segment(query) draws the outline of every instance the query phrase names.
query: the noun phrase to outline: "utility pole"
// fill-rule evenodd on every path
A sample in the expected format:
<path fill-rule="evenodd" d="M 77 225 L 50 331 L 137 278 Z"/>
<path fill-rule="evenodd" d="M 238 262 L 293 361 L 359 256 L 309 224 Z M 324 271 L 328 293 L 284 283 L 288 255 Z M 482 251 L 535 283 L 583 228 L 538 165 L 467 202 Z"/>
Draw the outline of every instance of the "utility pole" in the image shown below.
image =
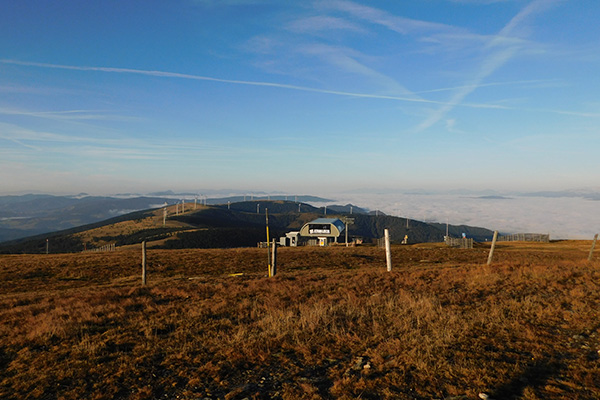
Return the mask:
<path fill-rule="evenodd" d="M 345 224 L 345 242 L 347 248 L 348 246 L 348 227 L 350 224 L 354 224 L 354 218 L 343 217 L 342 220 Z"/>

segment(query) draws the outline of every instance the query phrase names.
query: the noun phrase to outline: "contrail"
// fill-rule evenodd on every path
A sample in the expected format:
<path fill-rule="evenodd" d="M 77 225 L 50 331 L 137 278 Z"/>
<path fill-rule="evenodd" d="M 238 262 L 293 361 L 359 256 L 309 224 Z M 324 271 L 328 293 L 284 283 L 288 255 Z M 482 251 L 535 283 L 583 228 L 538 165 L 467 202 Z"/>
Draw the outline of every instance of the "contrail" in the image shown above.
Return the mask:
<path fill-rule="evenodd" d="M 234 80 L 195 75 L 161 71 L 143 70 L 123 68 L 82 66 L 73 66 L 2 59 L 0 63 L 45 68 L 49 68 L 84 71 L 93 71 L 136 74 L 141 75 L 184 79 L 199 80 L 233 84 L 271 87 L 351 97 L 390 100 L 433 104 L 446 106 L 439 110 L 435 120 L 439 120 L 439 113 L 445 113 L 453 107 L 483 108 L 488 109 L 512 110 L 516 108 L 503 105 L 468 103 L 460 103 L 458 98 L 462 98 L 476 88 L 487 86 L 544 82 L 543 80 L 527 80 L 481 84 L 483 83 L 460 86 L 452 88 L 445 88 L 422 91 L 416 94 L 460 89 L 460 93 L 447 102 L 405 97 L 329 90 L 293 85 L 269 82 Z M 599 113 L 586 113 L 545 109 L 528 109 L 532 111 L 573 115 L 588 117 L 599 117 Z M 90 110 L 71 110 L 67 111 L 38 112 L 28 114 L 34 116 L 55 115 L 74 113 L 94 112 Z M 0 114 L 21 114 L 26 115 L 28 113 L 12 110 L 0 109 Z M 80 118 L 100 118 L 98 116 Z"/>
<path fill-rule="evenodd" d="M 504 65 L 517 54 L 520 49 L 516 46 L 511 46 L 500 49 L 484 60 L 475 76 L 468 85 L 463 86 L 453 95 L 451 99 L 418 126 L 415 131 L 420 132 L 430 127 L 439 121 L 456 106 L 460 106 L 465 98 L 480 86 L 484 80 L 499 68 Z M 531 15 L 541 11 L 557 1 L 558 0 L 534 0 L 525 7 L 504 26 L 487 44 L 485 48 L 496 48 L 501 46 L 505 38 L 510 37 L 515 28 Z"/>
<path fill-rule="evenodd" d="M 195 80 L 244 85 L 270 87 L 294 90 L 351 97 L 379 99 L 432 104 L 443 105 L 447 105 L 447 102 L 405 97 L 340 91 L 330 90 L 301 86 L 270 82 L 237 80 L 217 78 L 205 76 L 154 70 L 144 70 L 125 68 L 105 67 L 83 66 L 78 66 L 44 63 L 17 61 L 19 60 L 1 59 L 0 63 L 33 67 L 83 71 L 96 71 L 100 72 L 132 74 L 149 76 Z M 464 103 L 460 106 L 476 108 L 485 108 L 504 109 L 507 107 L 495 105 L 477 104 Z"/>
<path fill-rule="evenodd" d="M 420 94 L 440 92 L 449 91 L 453 91 L 458 89 L 473 88 L 477 89 L 479 88 L 497 86 L 503 86 L 523 84 L 530 84 L 551 82 L 555 82 L 557 80 L 543 80 L 518 80 L 514 81 L 498 82 L 482 83 L 477 86 L 471 85 L 466 85 L 433 89 L 414 92 L 414 94 Z"/>

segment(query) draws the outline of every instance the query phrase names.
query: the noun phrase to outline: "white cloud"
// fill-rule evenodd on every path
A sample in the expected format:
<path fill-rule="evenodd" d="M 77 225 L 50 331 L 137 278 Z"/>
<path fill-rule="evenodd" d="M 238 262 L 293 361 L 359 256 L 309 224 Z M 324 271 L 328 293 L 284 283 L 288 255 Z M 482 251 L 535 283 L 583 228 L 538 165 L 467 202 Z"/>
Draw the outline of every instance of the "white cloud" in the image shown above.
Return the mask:
<path fill-rule="evenodd" d="M 509 2 L 514 2 L 519 0 L 449 0 L 450 2 L 457 3 L 471 4 L 482 5 L 487 5 L 496 3 Z"/>
<path fill-rule="evenodd" d="M 321 44 L 314 44 L 299 47 L 297 51 L 307 55 L 315 56 L 337 68 L 338 71 L 351 73 L 366 78 L 384 90 L 388 93 L 394 93 L 416 99 L 420 96 L 414 96 L 412 92 L 399 83 L 394 79 L 371 68 L 358 60 L 360 58 L 367 58 L 367 57 L 352 49 Z"/>
<path fill-rule="evenodd" d="M 483 80 L 503 64 L 515 55 L 516 49 L 511 47 L 497 52 L 483 62 L 479 70 L 473 79 L 470 84 L 462 87 L 454 94 L 448 102 L 438 109 L 434 111 L 431 115 L 416 127 L 416 132 L 420 132 L 425 130 L 432 126 L 442 119 L 444 116 L 458 105 L 462 103 L 465 98 L 471 93 L 478 88 Z"/>
<path fill-rule="evenodd" d="M 228 144 L 221 144 L 216 140 L 192 140 L 188 138 L 184 140 L 178 140 L 175 136 L 165 135 L 164 139 L 141 139 L 116 137 L 91 137 L 60 134 L 40 130 L 28 129 L 17 125 L 0 122 L 0 140 L 5 140 L 17 144 L 17 148 L 0 147 L 0 152 L 5 160 L 10 159 L 30 160 L 34 163 L 42 162 L 42 159 L 86 160 L 86 162 L 103 162 L 107 160 L 166 160 L 171 161 L 194 160 L 200 158 L 204 161 L 211 160 L 239 159 L 244 156 L 256 156 L 262 158 L 268 155 L 269 150 L 262 147 L 250 146 L 244 143 Z"/>
<path fill-rule="evenodd" d="M 549 198 L 525 196 L 509 196 L 505 199 L 486 199 L 475 196 L 448 194 L 418 194 L 388 193 L 386 194 L 326 195 L 344 204 L 351 203 L 374 210 L 380 210 L 389 215 L 399 216 L 427 222 L 449 223 L 455 225 L 463 224 L 482 227 L 507 233 L 549 233 L 552 239 L 591 239 L 600 227 L 600 215 L 597 211 L 600 202 L 577 197 L 563 197 Z"/>
<path fill-rule="evenodd" d="M 270 4 L 274 3 L 274 0 L 189 0 L 194 4 L 201 5 L 207 7 L 230 7 L 260 5 L 266 4 Z"/>
<path fill-rule="evenodd" d="M 329 9 L 345 12 L 354 17 L 360 19 L 365 20 L 371 23 L 383 26 L 391 30 L 401 34 L 410 34 L 434 31 L 454 31 L 458 32 L 463 30 L 450 25 L 427 21 L 407 18 L 393 15 L 385 11 L 375 8 L 348 1 L 331 1 L 319 3 L 320 8 Z"/>
<path fill-rule="evenodd" d="M 538 85 L 543 86 L 541 85 L 547 84 L 556 83 L 556 80 L 520 80 L 516 81 L 496 82 L 483 83 L 477 86 L 478 89 L 481 88 L 499 86 L 504 86 L 521 85 L 525 86 Z M 438 92 L 449 91 L 453 91 L 468 88 L 473 88 L 473 85 L 463 85 L 459 86 L 432 89 L 415 92 L 415 94 L 422 94 Z"/>
<path fill-rule="evenodd" d="M 136 118 L 112 115 L 107 114 L 106 111 L 98 110 L 70 110 L 48 111 L 31 111 L 12 108 L 0 107 L 0 114 L 7 115 L 23 116 L 59 120 L 69 120 L 73 121 L 82 120 L 110 120 L 127 121 L 136 120 Z"/>
<path fill-rule="evenodd" d="M 536 13 L 543 11 L 551 5 L 557 2 L 556 0 L 536 0 L 525 7 L 504 26 L 497 35 L 491 36 L 484 48 L 489 50 L 490 54 L 483 59 L 473 77 L 468 83 L 457 91 L 446 104 L 436 110 L 416 127 L 416 131 L 420 132 L 429 128 L 445 117 L 446 114 L 463 102 L 465 98 L 480 86 L 485 79 L 505 64 L 522 50 L 520 41 L 516 41 L 510 36 L 523 25 L 527 18 Z"/>
<path fill-rule="evenodd" d="M 323 32 L 334 31 L 338 30 L 343 31 L 349 31 L 359 33 L 366 33 L 367 30 L 356 24 L 341 18 L 326 16 L 314 16 L 310 17 L 302 18 L 292 22 L 287 25 L 288 30 L 298 33 L 319 34 Z"/>
<path fill-rule="evenodd" d="M 86 66 L 77 66 L 18 61 L 3 59 L 0 63 L 19 65 L 43 68 L 50 68 L 83 71 L 92 71 L 123 74 L 135 74 L 149 76 L 217 82 L 223 83 L 278 88 L 344 96 L 350 97 L 369 98 L 410 102 L 438 104 L 447 104 L 444 102 L 401 96 L 383 95 L 368 93 L 357 93 L 333 90 L 328 90 L 310 87 L 271 82 L 251 81 L 224 79 L 205 76 L 153 70 L 144 70 L 124 68 Z M 503 108 L 496 105 L 477 104 L 465 103 L 461 105 L 467 107 L 486 108 Z M 359 68 L 359 64 L 355 64 L 353 68 Z M 342 63 L 341 58 L 338 62 Z M 346 59 L 347 62 L 352 60 Z"/>

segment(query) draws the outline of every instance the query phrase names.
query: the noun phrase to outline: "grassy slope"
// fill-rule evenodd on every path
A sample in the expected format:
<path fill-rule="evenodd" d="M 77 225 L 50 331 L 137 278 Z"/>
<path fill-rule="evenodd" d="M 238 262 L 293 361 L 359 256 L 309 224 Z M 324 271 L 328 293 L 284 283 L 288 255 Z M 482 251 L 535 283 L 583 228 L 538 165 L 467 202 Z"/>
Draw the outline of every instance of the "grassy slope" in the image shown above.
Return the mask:
<path fill-rule="evenodd" d="M 68 252 L 80 252 L 86 247 L 89 249 L 97 248 L 107 244 L 116 242 L 118 246 L 134 243 L 140 243 L 144 240 L 152 240 L 159 236 L 168 236 L 170 233 L 194 228 L 184 222 L 167 219 L 165 228 L 163 225 L 163 213 L 162 209 L 139 211 L 113 218 L 104 221 L 65 230 L 7 242 L 0 244 L 0 253 L 45 253 L 46 245 L 46 239 L 49 239 L 49 253 Z M 168 206 L 169 214 L 175 214 L 175 206 Z"/>
<path fill-rule="evenodd" d="M 548 244 L 499 243 L 493 266 L 484 266 L 488 249 L 456 250 L 433 245 L 393 247 L 394 271 L 386 273 L 383 250 L 371 247 L 343 248 L 282 248 L 278 255 L 280 275 L 266 279 L 266 249 L 149 251 L 149 286 L 139 287 L 139 249 L 102 254 L 40 255 L 0 255 L 0 398 L 7 399 L 150 399 L 163 398 L 290 399 L 305 398 L 474 399 L 483 391 L 498 399 L 600 399 L 599 329 L 600 291 L 600 263 L 586 261 L 590 242 L 561 242 Z"/>
<path fill-rule="evenodd" d="M 269 201 L 263 200 L 232 203 L 229 210 L 227 206 L 213 206 L 205 207 L 198 205 L 196 211 L 193 204 L 187 204 L 185 213 L 176 215 L 176 206 L 169 206 L 166 226 L 163 227 L 163 208 L 132 213 L 100 222 L 66 230 L 17 240 L 0 244 L 0 253 L 46 253 L 46 239 L 49 239 L 49 253 L 75 252 L 98 247 L 111 243 L 121 246 L 153 241 L 152 245 L 167 248 L 215 248 L 255 246 L 257 242 L 265 240 L 265 208 L 269 208 L 271 237 L 278 237 L 291 230 L 299 230 L 304 223 L 323 216 L 318 209 L 306 204 L 301 204 L 302 213 L 298 213 L 298 204 L 290 201 Z M 392 241 L 398 243 L 407 235 L 409 243 L 430 242 L 442 241 L 444 232 L 439 224 L 429 224 L 397 217 L 359 214 L 351 214 L 355 224 L 350 225 L 349 236 L 357 236 L 369 240 L 382 237 L 385 228 L 389 229 Z M 492 237 L 492 232 L 482 228 L 450 226 L 451 232 L 466 232 L 478 242 Z M 186 231 L 180 235 L 176 232 Z M 256 212 L 258 206 L 260 213 Z"/>
<path fill-rule="evenodd" d="M 132 210 L 140 210 L 152 208 L 164 203 L 168 199 L 151 197 L 124 198 L 94 197 L 73 198 L 69 197 L 44 195 L 26 195 L 22 196 L 0 196 L 0 239 L 5 240 L 16 239 L 43 233 L 50 234 L 55 231 L 69 229 L 79 226 L 99 222 Z M 1 217 L 10 217 L 2 222 Z"/>

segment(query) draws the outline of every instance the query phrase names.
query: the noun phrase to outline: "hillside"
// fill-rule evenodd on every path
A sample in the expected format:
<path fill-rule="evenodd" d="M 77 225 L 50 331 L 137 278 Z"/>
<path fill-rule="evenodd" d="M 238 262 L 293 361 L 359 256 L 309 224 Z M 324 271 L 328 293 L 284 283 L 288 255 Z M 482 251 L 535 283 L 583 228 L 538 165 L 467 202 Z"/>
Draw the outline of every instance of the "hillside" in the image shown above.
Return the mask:
<path fill-rule="evenodd" d="M 182 198 L 187 198 L 187 204 L 196 202 L 201 205 L 202 201 L 210 205 L 241 202 L 246 196 L 235 196 L 219 198 L 201 199 L 188 200 L 195 194 L 180 194 L 168 191 L 148 196 L 127 194 L 122 197 L 95 197 L 83 193 L 75 196 L 56 196 L 40 194 L 32 194 L 17 196 L 0 196 L 0 243 L 26 237 L 69 229 L 102 221 L 133 212 L 180 203 Z M 329 200 L 314 196 L 304 195 L 292 196 L 301 202 L 324 202 Z M 275 200 L 280 200 L 291 196 L 266 196 L 251 196 L 258 201 L 270 199 Z"/>
<path fill-rule="evenodd" d="M 375 247 L 281 248 L 278 254 L 278 276 L 266 278 L 266 249 L 148 250 L 148 286 L 140 286 L 140 246 L 110 253 L 39 255 L 0 255 L 0 398 L 8 400 L 27 399 L 136 399 L 395 399 L 416 400 L 434 399 L 475 400 L 484 394 L 493 399 L 561 399 L 588 400 L 600 398 L 599 366 L 600 333 L 598 325 L 600 297 L 598 256 L 590 263 L 587 258 L 591 242 L 499 243 L 492 266 L 484 267 L 488 248 L 461 251 L 436 244 L 392 247 L 393 271 L 386 272 L 384 250 Z"/>
<path fill-rule="evenodd" d="M 40 195 L 25 195 L 21 196 L 0 196 L 0 242 L 8 241 L 30 236 L 73 228 L 102 221 L 141 210 L 145 210 L 158 207 L 166 203 L 171 204 L 176 203 L 173 199 L 153 197 L 139 197 L 122 199 L 110 197 L 99 197 L 89 196 L 79 197 Z"/>
<path fill-rule="evenodd" d="M 269 209 L 269 223 L 271 239 L 282 236 L 289 231 L 298 230 L 307 222 L 324 216 L 325 207 L 317 208 L 308 204 L 279 200 L 259 200 L 209 206 L 188 204 L 185 212 L 181 212 L 181 205 L 167 206 L 168 216 L 163 227 L 163 208 L 130 213 L 104 221 L 65 230 L 7 242 L 0 244 L 0 253 L 45 253 L 47 245 L 49 253 L 76 252 L 98 248 L 107 244 L 114 244 L 120 247 L 147 241 L 152 248 L 208 248 L 253 247 L 259 242 L 266 240 L 266 225 L 265 210 Z M 445 233 L 437 226 L 403 218 L 381 215 L 337 213 L 331 214 L 331 206 L 327 217 L 348 216 L 354 218 L 354 224 L 349 226 L 349 238 L 360 237 L 368 243 L 383 236 L 384 229 L 389 229 L 392 241 L 399 243 L 407 235 L 409 243 L 432 242 L 442 241 Z M 475 240 L 482 241 L 492 237 L 492 232 L 481 228 L 463 227 L 452 227 L 453 231 L 470 232 Z"/>
<path fill-rule="evenodd" d="M 226 205 L 206 206 L 188 204 L 186 212 L 181 212 L 181 205 L 172 205 L 167 208 L 168 216 L 163 227 L 163 208 L 132 213 L 100 222 L 66 230 L 13 241 L 0 244 L 0 253 L 41 253 L 46 251 L 47 238 L 49 252 L 76 252 L 100 247 L 110 243 L 122 246 L 148 241 L 150 247 L 165 248 L 207 248 L 252 247 L 266 238 L 266 228 L 265 209 L 269 209 L 269 224 L 272 238 L 281 236 L 292 230 L 299 230 L 303 224 L 317 218 L 324 216 L 325 209 L 312 206 L 308 204 L 287 201 L 262 200 L 235 203 Z M 349 226 L 349 237 L 360 237 L 368 242 L 383 236 L 383 230 L 388 227 L 393 242 L 400 242 L 407 234 L 410 243 L 442 241 L 445 233 L 437 226 L 403 218 L 380 215 L 331 213 L 326 216 L 351 216 L 354 220 L 354 224 Z M 491 231 L 478 228 L 453 228 L 453 230 L 470 231 L 477 233 L 474 240 L 484 240 L 493 236 Z"/>

